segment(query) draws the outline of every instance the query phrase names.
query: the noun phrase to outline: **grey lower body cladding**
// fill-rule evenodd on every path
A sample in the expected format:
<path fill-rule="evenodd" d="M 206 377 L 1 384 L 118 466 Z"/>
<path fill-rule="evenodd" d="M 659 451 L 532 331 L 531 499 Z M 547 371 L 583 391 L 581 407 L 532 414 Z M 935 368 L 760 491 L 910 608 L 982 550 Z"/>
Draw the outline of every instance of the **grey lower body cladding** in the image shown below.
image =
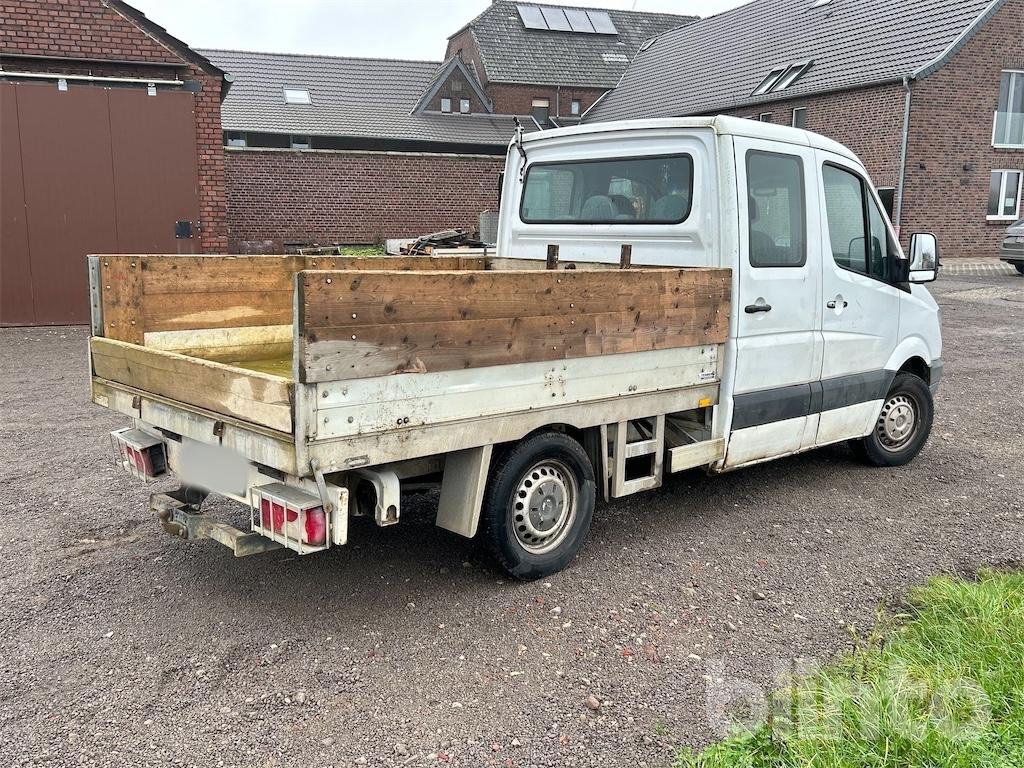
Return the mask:
<path fill-rule="evenodd" d="M 897 372 L 883 369 L 838 377 L 800 384 L 739 394 L 734 397 L 733 430 L 748 428 L 837 409 L 861 403 L 884 399 Z"/>

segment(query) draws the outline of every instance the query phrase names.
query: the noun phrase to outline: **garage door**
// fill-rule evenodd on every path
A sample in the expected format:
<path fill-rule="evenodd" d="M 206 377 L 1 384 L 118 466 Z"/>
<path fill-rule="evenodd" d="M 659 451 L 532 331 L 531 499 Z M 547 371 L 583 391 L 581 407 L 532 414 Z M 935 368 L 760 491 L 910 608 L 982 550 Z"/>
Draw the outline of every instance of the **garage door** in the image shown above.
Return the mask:
<path fill-rule="evenodd" d="M 199 216 L 194 96 L 185 91 L 159 91 L 151 97 L 145 89 L 74 85 L 61 92 L 55 83 L 4 83 L 0 83 L 0 157 L 0 323 L 7 325 L 88 323 L 89 315 L 86 256 L 91 253 L 137 252 L 190 253 L 198 249 L 197 240 L 175 238 L 175 221 L 197 221 Z"/>

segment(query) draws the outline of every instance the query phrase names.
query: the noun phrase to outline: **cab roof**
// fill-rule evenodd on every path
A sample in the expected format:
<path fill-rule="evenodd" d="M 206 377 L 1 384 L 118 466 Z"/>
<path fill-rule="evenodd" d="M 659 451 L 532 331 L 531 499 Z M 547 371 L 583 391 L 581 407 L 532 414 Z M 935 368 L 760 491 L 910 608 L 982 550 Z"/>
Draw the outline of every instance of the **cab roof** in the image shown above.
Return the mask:
<path fill-rule="evenodd" d="M 822 135 L 796 128 L 730 116 L 719 115 L 710 117 L 663 118 L 601 122 L 530 133 L 523 136 L 523 144 L 532 144 L 577 136 L 605 137 L 610 133 L 628 132 L 636 135 L 644 132 L 659 133 L 675 131 L 684 132 L 698 130 L 710 130 L 719 136 L 731 135 L 810 147 L 834 153 L 859 162 L 855 154 L 845 146 Z"/>

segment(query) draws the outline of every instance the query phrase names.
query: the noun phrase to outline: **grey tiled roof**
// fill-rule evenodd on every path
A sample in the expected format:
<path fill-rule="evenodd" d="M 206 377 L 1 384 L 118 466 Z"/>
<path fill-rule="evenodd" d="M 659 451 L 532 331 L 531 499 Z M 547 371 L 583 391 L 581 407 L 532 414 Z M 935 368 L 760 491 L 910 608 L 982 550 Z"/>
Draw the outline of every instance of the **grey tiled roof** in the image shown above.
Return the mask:
<path fill-rule="evenodd" d="M 605 9 L 594 9 L 608 12 L 618 32 L 617 35 L 594 34 L 526 29 L 518 13 L 515 5 L 530 4 L 528 0 L 517 2 L 498 0 L 468 24 L 480 51 L 486 82 L 519 83 L 545 85 L 582 86 L 608 88 L 614 86 L 643 41 L 691 21 L 697 17 Z"/>
<path fill-rule="evenodd" d="M 988 8 L 1001 3 L 990 0 L 837 0 L 818 8 L 811 8 L 815 0 L 758 0 L 667 33 L 634 59 L 618 86 L 587 114 L 585 121 L 706 114 L 746 105 L 900 79 L 915 72 L 937 59 Z M 771 69 L 811 58 L 815 63 L 795 84 L 782 91 L 756 97 L 750 96 Z"/>
<path fill-rule="evenodd" d="M 511 115 L 411 114 L 442 63 L 438 62 L 353 58 L 215 50 L 205 50 L 200 53 L 234 77 L 230 90 L 222 105 L 222 123 L 225 130 L 270 133 L 287 133 L 358 138 L 504 146 L 510 141 L 514 130 Z M 285 104 L 284 87 L 307 88 L 311 96 L 311 105 Z"/>

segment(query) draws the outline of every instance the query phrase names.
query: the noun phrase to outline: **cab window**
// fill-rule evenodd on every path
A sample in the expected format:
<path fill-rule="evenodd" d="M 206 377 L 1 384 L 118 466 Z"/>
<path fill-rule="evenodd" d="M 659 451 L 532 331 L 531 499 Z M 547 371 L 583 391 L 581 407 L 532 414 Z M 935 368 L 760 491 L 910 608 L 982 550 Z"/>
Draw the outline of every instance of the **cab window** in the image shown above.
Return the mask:
<path fill-rule="evenodd" d="M 884 216 L 873 196 L 869 194 L 867 185 L 861 177 L 847 170 L 827 163 L 823 168 L 823 179 L 826 213 L 831 249 L 835 263 L 842 268 L 882 280 L 888 280 L 889 257 L 896 247 L 889 235 Z"/>
<path fill-rule="evenodd" d="M 693 159 L 688 155 L 675 155 L 532 164 L 527 171 L 519 214 L 524 223 L 550 223 L 569 224 L 592 223 L 617 224 L 676 224 L 687 220 L 692 206 L 693 182 Z"/>
<path fill-rule="evenodd" d="M 753 267 L 799 267 L 806 263 L 806 212 L 803 160 L 796 156 L 751 150 L 747 155 L 749 259 Z"/>

